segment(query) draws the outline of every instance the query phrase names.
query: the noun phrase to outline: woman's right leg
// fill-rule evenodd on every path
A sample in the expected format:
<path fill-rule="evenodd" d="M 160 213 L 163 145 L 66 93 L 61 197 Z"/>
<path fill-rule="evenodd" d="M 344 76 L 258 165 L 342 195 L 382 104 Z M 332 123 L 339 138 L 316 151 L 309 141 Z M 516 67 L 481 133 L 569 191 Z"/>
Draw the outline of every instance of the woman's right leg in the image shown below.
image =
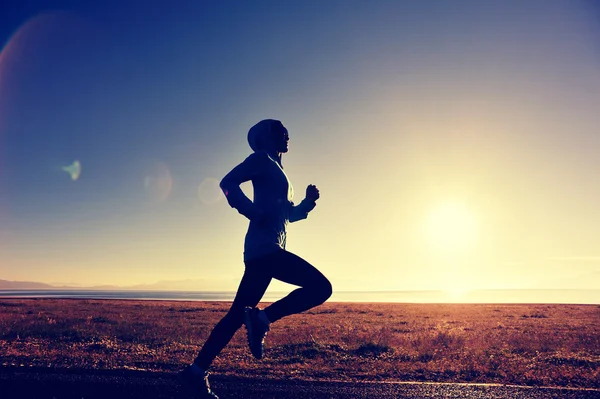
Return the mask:
<path fill-rule="evenodd" d="M 207 370 L 216 356 L 220 353 L 243 323 L 244 317 L 244 309 L 246 306 L 255 307 L 263 296 L 271 280 L 271 276 L 263 270 L 259 268 L 251 267 L 246 266 L 244 274 L 239 286 L 236 296 L 228 312 L 214 328 L 209 337 L 203 346 L 194 362 L 196 364 L 204 370 Z"/>
<path fill-rule="evenodd" d="M 332 294 L 332 286 L 328 279 L 317 269 L 308 262 L 300 257 L 288 251 L 282 250 L 267 260 L 269 261 L 262 267 L 269 270 L 272 277 L 281 281 L 301 287 L 293 291 L 285 297 L 272 304 L 264 310 L 269 320 L 274 322 L 286 316 L 299 313 L 305 311 L 321 304 L 327 300 Z"/>

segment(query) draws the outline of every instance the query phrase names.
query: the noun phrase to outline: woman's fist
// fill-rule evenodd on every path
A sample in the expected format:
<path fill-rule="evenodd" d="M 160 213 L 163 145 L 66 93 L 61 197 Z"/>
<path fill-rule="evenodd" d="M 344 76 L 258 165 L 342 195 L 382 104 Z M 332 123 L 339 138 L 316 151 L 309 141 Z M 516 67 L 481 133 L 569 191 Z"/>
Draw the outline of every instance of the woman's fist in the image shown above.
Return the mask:
<path fill-rule="evenodd" d="M 315 201 L 320 197 L 319 191 L 315 185 L 308 185 L 306 191 L 306 197 L 308 200 Z"/>

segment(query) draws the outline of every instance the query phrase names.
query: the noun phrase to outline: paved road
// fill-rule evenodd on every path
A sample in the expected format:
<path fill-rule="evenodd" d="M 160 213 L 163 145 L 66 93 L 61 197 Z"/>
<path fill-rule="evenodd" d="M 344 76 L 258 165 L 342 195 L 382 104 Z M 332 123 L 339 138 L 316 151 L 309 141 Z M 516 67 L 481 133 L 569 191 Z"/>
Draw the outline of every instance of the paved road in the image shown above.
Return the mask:
<path fill-rule="evenodd" d="M 222 399 L 369 399 L 377 398 L 386 399 L 420 399 L 427 398 L 460 399 L 600 399 L 600 390 L 581 390 L 484 385 L 421 383 L 368 383 L 259 380 L 213 376 L 212 383 L 214 389 Z M 120 398 L 161 399 L 186 399 L 173 374 L 129 371 L 105 372 L 85 370 L 62 372 L 42 370 L 32 371 L 0 368 L 0 398 L 5 399 L 116 399 Z"/>

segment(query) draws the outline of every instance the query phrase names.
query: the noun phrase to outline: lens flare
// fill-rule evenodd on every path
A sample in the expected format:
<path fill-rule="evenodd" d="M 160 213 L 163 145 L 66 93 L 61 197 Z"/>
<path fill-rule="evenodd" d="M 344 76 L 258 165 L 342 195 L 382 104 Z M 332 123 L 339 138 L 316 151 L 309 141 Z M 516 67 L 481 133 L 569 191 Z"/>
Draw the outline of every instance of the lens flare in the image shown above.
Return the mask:
<path fill-rule="evenodd" d="M 158 162 L 153 167 L 150 173 L 145 176 L 144 181 L 144 186 L 147 197 L 154 202 L 163 202 L 167 200 L 172 191 L 173 181 L 171 173 L 168 166 L 163 162 Z"/>
<path fill-rule="evenodd" d="M 199 186 L 198 189 L 198 196 L 201 202 L 205 204 L 210 205 L 217 203 L 222 197 L 223 199 L 223 194 L 219 186 L 219 180 L 212 178 L 205 178 Z"/>
<path fill-rule="evenodd" d="M 52 74 L 45 72 L 58 67 L 67 58 L 71 66 L 80 68 L 83 56 L 73 57 L 79 54 L 89 36 L 91 31 L 86 20 L 78 15 L 69 11 L 52 11 L 35 15 L 27 20 L 13 32 L 5 43 L 0 43 L 0 151 L 2 151 L 2 137 L 11 125 L 19 126 L 20 122 L 10 117 L 20 112 L 13 112 L 28 103 L 30 98 L 36 101 L 57 101 L 57 96 L 46 93 L 44 89 L 32 90 L 42 76 L 47 80 L 52 79 Z M 77 180 L 81 173 L 81 164 L 76 160 L 72 165 L 61 167 L 59 162 L 52 168 L 67 172 L 73 180 Z M 6 166 L 1 164 L 4 153 L 0 155 L 0 173 L 8 174 Z M 32 142 L 32 137 L 21 138 L 24 143 Z"/>
<path fill-rule="evenodd" d="M 32 64 L 42 61 L 41 57 L 45 52 L 59 50 L 65 45 L 69 46 L 73 43 L 64 43 L 65 41 L 78 39 L 86 36 L 89 32 L 88 24 L 85 20 L 76 14 L 66 11 L 56 11 L 35 15 L 15 30 L 11 36 L 0 50 L 0 91 L 6 93 L 9 84 L 15 87 L 19 83 L 27 79 L 27 71 L 32 70 Z"/>
<path fill-rule="evenodd" d="M 76 181 L 80 177 L 82 169 L 81 167 L 81 163 L 77 160 L 76 160 L 70 165 L 62 167 L 62 170 L 68 173 L 73 181 Z"/>

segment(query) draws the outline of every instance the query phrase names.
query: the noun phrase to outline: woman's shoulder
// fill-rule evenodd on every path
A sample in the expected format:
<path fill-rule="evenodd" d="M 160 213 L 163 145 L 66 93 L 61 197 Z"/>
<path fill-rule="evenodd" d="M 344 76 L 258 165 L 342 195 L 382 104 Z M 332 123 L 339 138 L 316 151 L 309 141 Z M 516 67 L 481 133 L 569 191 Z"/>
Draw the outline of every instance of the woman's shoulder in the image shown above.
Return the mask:
<path fill-rule="evenodd" d="M 268 167 L 268 163 L 271 161 L 267 153 L 263 151 L 259 151 L 251 154 L 246 157 L 242 164 L 245 168 L 248 168 L 254 170 L 262 170 Z"/>
<path fill-rule="evenodd" d="M 270 156 L 269 158 L 267 151 L 258 151 L 251 154 L 246 158 L 244 162 L 256 163 L 257 162 L 265 162 L 270 160 Z"/>

